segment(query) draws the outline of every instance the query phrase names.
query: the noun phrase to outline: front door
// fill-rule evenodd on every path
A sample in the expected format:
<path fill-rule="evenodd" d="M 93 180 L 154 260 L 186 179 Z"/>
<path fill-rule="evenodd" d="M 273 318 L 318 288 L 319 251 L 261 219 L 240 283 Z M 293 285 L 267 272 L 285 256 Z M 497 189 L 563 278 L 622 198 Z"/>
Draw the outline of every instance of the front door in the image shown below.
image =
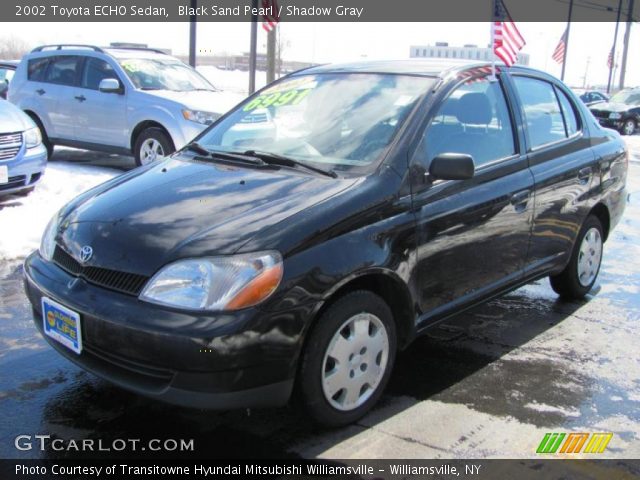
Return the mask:
<path fill-rule="evenodd" d="M 465 80 L 450 93 L 428 125 L 413 160 L 412 177 L 413 206 L 417 216 L 417 277 L 421 324 L 425 325 L 441 316 L 522 279 L 530 234 L 533 208 L 533 181 L 525 155 L 521 155 L 513 121 L 514 116 L 509 109 L 501 81 L 490 81 L 486 75 Z M 436 156 L 445 153 L 463 153 L 473 156 L 476 172 L 470 180 L 434 180 L 428 175 L 415 175 L 416 171 L 428 172 L 429 163 Z"/>

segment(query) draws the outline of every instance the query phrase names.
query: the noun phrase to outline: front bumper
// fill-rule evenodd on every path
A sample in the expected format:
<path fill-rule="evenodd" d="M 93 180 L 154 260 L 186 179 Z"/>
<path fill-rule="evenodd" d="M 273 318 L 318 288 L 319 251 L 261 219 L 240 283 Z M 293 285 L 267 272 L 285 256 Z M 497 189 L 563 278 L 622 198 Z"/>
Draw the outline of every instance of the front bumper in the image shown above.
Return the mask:
<path fill-rule="evenodd" d="M 4 195 L 16 193 L 34 187 L 44 173 L 47 162 L 47 152 L 43 145 L 27 150 L 23 144 L 16 157 L 10 160 L 0 161 L 0 165 L 6 165 L 8 169 L 9 183 L 0 184 L 0 195 Z"/>
<path fill-rule="evenodd" d="M 620 118 L 620 120 L 612 120 L 614 119 L 596 117 L 600 125 L 604 127 L 619 130 L 623 127 L 623 122 Z"/>
<path fill-rule="evenodd" d="M 85 369 L 125 389 L 174 404 L 199 408 L 223 409 L 282 405 L 287 402 L 292 390 L 303 330 L 309 309 L 302 306 L 284 312 L 264 313 L 256 309 L 247 309 L 231 314 L 193 315 L 148 304 L 136 298 L 89 284 L 83 279 L 74 277 L 34 252 L 25 262 L 25 290 L 33 308 L 35 324 L 42 334 L 41 299 L 44 295 L 80 313 L 83 349 L 79 356 L 44 334 L 45 339 L 60 353 Z"/>

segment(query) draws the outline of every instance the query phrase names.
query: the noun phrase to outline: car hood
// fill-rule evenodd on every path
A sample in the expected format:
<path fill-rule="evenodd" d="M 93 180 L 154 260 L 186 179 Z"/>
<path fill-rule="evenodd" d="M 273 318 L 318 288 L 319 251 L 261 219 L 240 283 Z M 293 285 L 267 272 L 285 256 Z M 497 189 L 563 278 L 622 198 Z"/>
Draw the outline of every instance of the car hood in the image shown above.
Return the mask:
<path fill-rule="evenodd" d="M 179 91 L 161 90 L 148 90 L 143 92 L 156 97 L 173 101 L 189 109 L 198 110 L 221 114 L 225 113 L 243 100 L 243 96 L 231 92 L 219 91 L 187 91 L 183 92 Z"/>
<path fill-rule="evenodd" d="M 593 105 L 590 109 L 593 111 L 618 112 L 625 112 L 633 108 L 632 106 L 620 103 L 603 102 Z"/>
<path fill-rule="evenodd" d="M 131 172 L 121 181 L 116 180 L 88 195 L 82 196 L 75 206 L 65 209 L 57 241 L 64 249 L 77 259 L 83 246 L 90 245 L 94 253 L 87 265 L 135 273 L 150 276 L 162 266 L 179 258 L 232 254 L 250 239 L 281 221 L 336 194 L 352 185 L 356 180 L 325 178 L 287 169 L 256 169 L 212 163 L 198 163 L 176 159 L 169 159 L 139 173 Z"/>
<path fill-rule="evenodd" d="M 0 99 L 0 133 L 10 133 L 22 131 L 35 126 L 32 120 L 23 112 L 17 107 L 5 100 Z"/>

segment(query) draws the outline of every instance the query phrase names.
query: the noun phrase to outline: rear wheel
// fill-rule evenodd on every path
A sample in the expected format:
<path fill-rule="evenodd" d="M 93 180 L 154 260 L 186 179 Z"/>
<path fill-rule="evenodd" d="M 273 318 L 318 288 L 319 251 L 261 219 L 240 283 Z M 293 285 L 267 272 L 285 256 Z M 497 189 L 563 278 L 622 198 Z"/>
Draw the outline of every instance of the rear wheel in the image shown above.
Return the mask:
<path fill-rule="evenodd" d="M 569 263 L 561 273 L 557 275 L 550 276 L 550 283 L 555 292 L 563 297 L 571 299 L 581 299 L 590 291 L 594 284 L 600 269 L 603 250 L 603 233 L 601 221 L 595 216 L 591 215 L 587 218 L 582 227 L 572 253 Z"/>
<path fill-rule="evenodd" d="M 165 131 L 156 127 L 144 129 L 137 138 L 134 147 L 134 153 L 136 164 L 139 166 L 154 162 L 173 153 L 175 149 L 171 140 Z"/>
<path fill-rule="evenodd" d="M 368 291 L 356 291 L 337 300 L 318 320 L 310 335 L 302 359 L 297 386 L 306 408 L 315 421 L 326 426 L 339 426 L 349 424 L 366 414 L 378 400 L 389 379 L 396 354 L 396 328 L 390 308 L 380 297 Z"/>
<path fill-rule="evenodd" d="M 631 135 L 635 132 L 636 126 L 636 122 L 632 119 L 629 119 L 625 120 L 621 129 L 621 133 L 625 135 Z"/>

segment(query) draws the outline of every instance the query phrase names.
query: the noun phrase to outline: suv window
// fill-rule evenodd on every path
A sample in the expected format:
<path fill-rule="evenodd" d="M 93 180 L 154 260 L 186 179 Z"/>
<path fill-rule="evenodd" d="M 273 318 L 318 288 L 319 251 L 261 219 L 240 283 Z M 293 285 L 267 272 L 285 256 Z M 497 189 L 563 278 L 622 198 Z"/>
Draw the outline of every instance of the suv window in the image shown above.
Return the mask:
<path fill-rule="evenodd" d="M 573 104 L 564 92 L 557 88 L 556 89 L 557 96 L 560 102 L 565 123 L 566 135 L 569 137 L 577 133 L 579 130 L 578 122 Z"/>
<path fill-rule="evenodd" d="M 76 56 L 59 56 L 57 57 L 53 57 L 49 65 L 44 81 L 57 84 L 66 85 L 74 85 L 76 81 L 77 75 L 82 57 Z"/>
<path fill-rule="evenodd" d="M 98 90 L 99 85 L 102 80 L 108 78 L 113 78 L 118 79 L 117 75 L 110 64 L 103 60 L 95 58 L 88 58 L 85 64 L 82 78 L 81 87 L 91 89 Z"/>
<path fill-rule="evenodd" d="M 425 152 L 426 161 L 430 163 L 433 158 L 442 153 L 463 153 L 473 156 L 476 167 L 515 154 L 515 148 L 513 130 L 508 108 L 503 91 L 499 82 L 490 82 L 487 77 L 471 79 L 455 89 L 443 103 L 426 130 L 421 151 Z"/>
<path fill-rule="evenodd" d="M 28 71 L 27 75 L 29 80 L 34 81 L 44 81 L 44 77 L 49 61 L 49 57 L 44 58 L 38 58 L 32 59 L 28 61 Z"/>
<path fill-rule="evenodd" d="M 528 77 L 514 76 L 513 79 L 524 110 L 531 148 L 559 141 L 567 137 L 562 111 L 559 104 L 553 87 L 551 83 L 541 80 Z"/>

